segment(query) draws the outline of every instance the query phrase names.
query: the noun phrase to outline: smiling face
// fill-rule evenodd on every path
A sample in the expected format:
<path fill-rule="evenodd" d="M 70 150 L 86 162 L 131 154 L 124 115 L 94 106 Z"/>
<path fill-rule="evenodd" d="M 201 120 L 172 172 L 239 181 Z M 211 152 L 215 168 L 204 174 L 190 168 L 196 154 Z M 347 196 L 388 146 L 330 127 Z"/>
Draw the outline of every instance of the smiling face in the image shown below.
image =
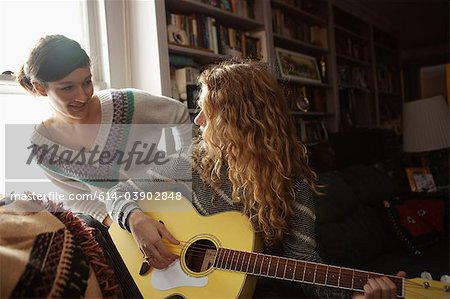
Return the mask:
<path fill-rule="evenodd" d="M 73 122 L 77 123 L 87 119 L 91 110 L 93 105 L 91 100 L 94 92 L 91 72 L 89 67 L 77 68 L 65 77 L 59 80 L 42 84 L 35 82 L 34 85 L 41 95 L 48 96 L 51 105 L 55 111 L 58 118 L 69 122 Z"/>

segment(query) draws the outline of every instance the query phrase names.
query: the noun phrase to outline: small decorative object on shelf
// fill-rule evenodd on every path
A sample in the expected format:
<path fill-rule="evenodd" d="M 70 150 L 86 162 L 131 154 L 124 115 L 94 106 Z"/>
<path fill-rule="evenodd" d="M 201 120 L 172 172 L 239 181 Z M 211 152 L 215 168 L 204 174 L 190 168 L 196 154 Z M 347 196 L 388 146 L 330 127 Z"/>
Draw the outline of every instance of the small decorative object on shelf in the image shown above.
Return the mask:
<path fill-rule="evenodd" d="M 320 72 L 322 80 L 322 82 L 327 82 L 327 78 L 326 76 L 327 74 L 326 59 L 324 56 L 322 56 L 319 61 L 320 67 Z"/>
<path fill-rule="evenodd" d="M 281 77 L 284 79 L 288 79 L 293 81 L 304 82 L 321 83 L 321 79 L 317 63 L 314 57 L 291 51 L 279 48 L 276 48 L 276 53 L 278 65 L 280 72 Z"/>
<path fill-rule="evenodd" d="M 428 167 L 410 167 L 405 169 L 406 171 L 410 187 L 412 192 L 433 192 L 437 191 L 437 189 L 432 175 Z"/>
<path fill-rule="evenodd" d="M 313 112 L 325 113 L 327 112 L 326 101 L 326 91 L 324 88 L 315 86 L 308 85 L 304 85 L 299 83 L 285 83 L 283 86 L 287 97 L 291 104 L 291 109 L 295 112 Z"/>
<path fill-rule="evenodd" d="M 306 87 L 303 86 L 301 89 L 301 92 L 299 96 L 296 101 L 296 106 L 299 110 L 303 112 L 307 112 L 310 107 L 310 103 L 307 97 L 306 92 Z"/>

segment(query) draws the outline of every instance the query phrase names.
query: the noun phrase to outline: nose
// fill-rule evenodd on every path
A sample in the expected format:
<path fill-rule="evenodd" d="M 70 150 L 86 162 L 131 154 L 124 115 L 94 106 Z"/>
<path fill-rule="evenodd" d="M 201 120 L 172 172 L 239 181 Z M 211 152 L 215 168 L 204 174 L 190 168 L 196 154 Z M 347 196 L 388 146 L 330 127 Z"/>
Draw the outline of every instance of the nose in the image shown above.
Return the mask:
<path fill-rule="evenodd" d="M 77 100 L 78 102 L 82 102 L 84 103 L 88 101 L 91 97 L 91 88 L 86 87 L 82 86 L 78 88 Z"/>
<path fill-rule="evenodd" d="M 201 112 L 195 117 L 194 122 L 195 124 L 199 126 L 203 126 L 205 123 L 205 117 L 203 111 L 199 111 Z"/>

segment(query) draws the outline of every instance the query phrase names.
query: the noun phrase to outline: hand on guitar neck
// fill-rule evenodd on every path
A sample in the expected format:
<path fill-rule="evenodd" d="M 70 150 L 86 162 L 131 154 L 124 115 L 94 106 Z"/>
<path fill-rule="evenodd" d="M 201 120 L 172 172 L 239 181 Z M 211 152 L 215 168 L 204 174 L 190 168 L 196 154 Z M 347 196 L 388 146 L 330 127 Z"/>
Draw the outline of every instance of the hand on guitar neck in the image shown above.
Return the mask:
<path fill-rule="evenodd" d="M 178 258 L 178 256 L 170 252 L 162 242 L 163 237 L 173 244 L 177 245 L 180 243 L 168 232 L 163 223 L 151 218 L 140 210 L 136 209 L 130 213 L 127 221 L 133 236 L 144 257 L 149 265 L 157 269 L 163 269 L 167 267 Z"/>
<path fill-rule="evenodd" d="M 370 278 L 365 286 L 364 284 L 364 293 L 356 292 L 353 294 L 352 299 L 357 299 L 388 298 L 397 298 L 397 290 L 396 286 L 389 278 L 385 277 L 381 277 L 376 279 Z M 397 277 L 406 277 L 406 274 L 403 270 L 397 273 Z"/>

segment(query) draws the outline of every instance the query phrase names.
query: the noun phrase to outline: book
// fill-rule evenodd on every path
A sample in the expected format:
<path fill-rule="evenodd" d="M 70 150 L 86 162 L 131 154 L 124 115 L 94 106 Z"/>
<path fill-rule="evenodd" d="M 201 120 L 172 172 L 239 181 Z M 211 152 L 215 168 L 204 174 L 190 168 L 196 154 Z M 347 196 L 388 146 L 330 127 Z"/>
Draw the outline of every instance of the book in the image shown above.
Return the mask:
<path fill-rule="evenodd" d="M 186 67 L 184 68 L 176 69 L 175 72 L 175 79 L 179 96 L 179 100 L 180 99 L 184 101 L 187 100 L 187 93 L 186 86 L 189 85 L 193 85 L 197 84 L 197 78 L 199 75 L 199 70 L 196 68 L 190 67 Z"/>
<path fill-rule="evenodd" d="M 321 27 L 316 25 L 310 27 L 310 43 L 319 47 L 326 49 L 328 48 L 327 35 L 327 30 L 325 27 Z"/>

